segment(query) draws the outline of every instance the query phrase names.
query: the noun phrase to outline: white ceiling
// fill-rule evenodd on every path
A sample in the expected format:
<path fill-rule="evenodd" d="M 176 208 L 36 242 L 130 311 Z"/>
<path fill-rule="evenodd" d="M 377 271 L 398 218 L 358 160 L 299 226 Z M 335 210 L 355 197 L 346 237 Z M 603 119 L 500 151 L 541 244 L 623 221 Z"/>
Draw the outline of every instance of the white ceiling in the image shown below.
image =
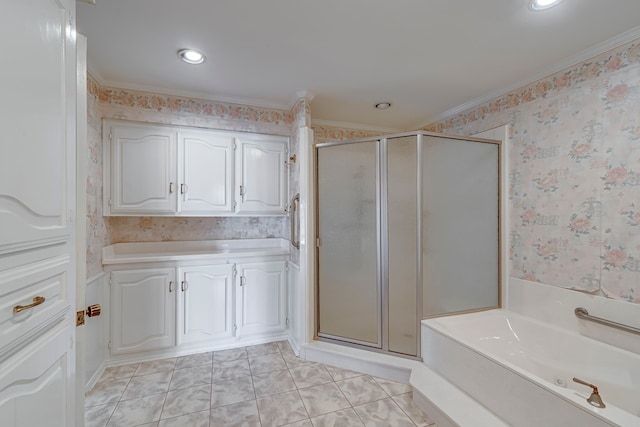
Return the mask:
<path fill-rule="evenodd" d="M 77 13 L 78 31 L 88 37 L 88 60 L 90 70 L 101 83 L 112 86 L 287 109 L 303 90 L 316 95 L 312 103 L 312 119 L 405 130 L 417 128 L 453 108 L 539 78 L 576 58 L 611 45 L 612 41 L 640 35 L 640 0 L 564 0 L 557 6 L 544 12 L 529 12 L 526 0 L 133 0 L 97 0 L 96 6 L 78 2 Z M 180 62 L 175 51 L 187 47 L 202 50 L 208 58 L 204 65 L 192 66 Z M 391 101 L 394 107 L 385 111 L 374 110 L 373 105 L 381 101 Z"/>

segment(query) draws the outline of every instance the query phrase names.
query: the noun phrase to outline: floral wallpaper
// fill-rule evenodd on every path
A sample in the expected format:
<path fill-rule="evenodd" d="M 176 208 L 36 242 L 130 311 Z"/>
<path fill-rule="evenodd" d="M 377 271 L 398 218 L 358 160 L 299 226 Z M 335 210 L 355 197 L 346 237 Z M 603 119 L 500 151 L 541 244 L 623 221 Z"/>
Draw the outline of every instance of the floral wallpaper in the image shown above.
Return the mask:
<path fill-rule="evenodd" d="M 86 223 L 87 243 L 86 253 L 87 267 L 87 278 L 92 277 L 102 271 L 102 248 L 110 243 L 106 224 L 102 209 L 103 184 L 102 153 L 102 119 L 99 101 L 99 86 L 90 74 L 87 80 L 88 89 L 87 100 L 87 119 L 88 123 L 87 130 L 88 157 L 87 178 L 87 219 Z"/>
<path fill-rule="evenodd" d="M 510 218 L 510 276 L 590 293 L 640 304 L 640 40 L 636 40 L 452 117 L 427 126 L 425 130 L 469 135 L 506 124 L 510 124 L 509 147 L 509 179 L 508 198 Z"/>
<path fill-rule="evenodd" d="M 283 238 L 288 238 L 288 230 L 282 217 L 240 217 L 236 218 L 220 217 L 211 218 L 207 217 L 182 217 L 178 218 L 166 217 L 109 217 L 110 237 L 113 242 L 150 242 L 155 241 L 241 239 L 278 237 Z"/>

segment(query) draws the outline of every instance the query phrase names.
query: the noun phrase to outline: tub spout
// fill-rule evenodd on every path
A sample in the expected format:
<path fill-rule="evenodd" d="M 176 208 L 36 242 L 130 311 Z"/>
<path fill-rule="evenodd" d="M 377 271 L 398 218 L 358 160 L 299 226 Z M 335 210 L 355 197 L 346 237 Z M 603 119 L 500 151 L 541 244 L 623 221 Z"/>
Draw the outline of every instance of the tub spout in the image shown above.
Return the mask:
<path fill-rule="evenodd" d="M 605 408 L 606 406 L 602 400 L 599 394 L 597 386 L 594 385 L 587 382 L 574 377 L 573 380 L 575 382 L 592 388 L 592 394 L 587 398 L 587 402 L 593 406 L 600 408 Z"/>

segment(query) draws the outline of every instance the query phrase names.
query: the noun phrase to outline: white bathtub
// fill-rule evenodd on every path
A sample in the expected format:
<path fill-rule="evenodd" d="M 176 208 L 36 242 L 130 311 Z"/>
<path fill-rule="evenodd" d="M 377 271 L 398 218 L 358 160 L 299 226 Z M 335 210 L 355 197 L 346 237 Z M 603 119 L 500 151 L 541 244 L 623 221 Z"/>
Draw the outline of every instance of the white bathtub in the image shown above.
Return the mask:
<path fill-rule="evenodd" d="M 566 330 L 505 310 L 492 310 L 484 312 L 431 319 L 422 322 L 422 353 L 425 365 L 455 385 L 509 424 L 517 427 L 594 426 L 640 426 L 640 355 L 608 345 Z M 592 390 L 571 381 L 574 376 L 598 386 L 602 398 L 606 405 L 603 409 L 596 408 L 585 402 Z"/>

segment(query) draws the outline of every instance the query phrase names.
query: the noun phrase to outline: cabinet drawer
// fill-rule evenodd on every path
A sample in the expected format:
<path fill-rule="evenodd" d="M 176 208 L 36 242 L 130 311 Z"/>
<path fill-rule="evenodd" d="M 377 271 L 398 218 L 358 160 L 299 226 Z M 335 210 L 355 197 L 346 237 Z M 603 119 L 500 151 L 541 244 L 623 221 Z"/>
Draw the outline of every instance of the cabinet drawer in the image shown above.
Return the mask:
<path fill-rule="evenodd" d="M 68 295 L 69 286 L 68 281 L 69 258 L 65 256 L 55 258 L 3 272 L 0 276 L 0 359 L 4 358 L 19 346 L 25 345 L 37 335 L 48 329 L 61 320 L 70 307 Z M 13 311 L 17 307 L 27 307 L 33 305 L 31 308 L 25 308 L 19 312 Z M 45 298 L 37 305 L 36 297 Z"/>

